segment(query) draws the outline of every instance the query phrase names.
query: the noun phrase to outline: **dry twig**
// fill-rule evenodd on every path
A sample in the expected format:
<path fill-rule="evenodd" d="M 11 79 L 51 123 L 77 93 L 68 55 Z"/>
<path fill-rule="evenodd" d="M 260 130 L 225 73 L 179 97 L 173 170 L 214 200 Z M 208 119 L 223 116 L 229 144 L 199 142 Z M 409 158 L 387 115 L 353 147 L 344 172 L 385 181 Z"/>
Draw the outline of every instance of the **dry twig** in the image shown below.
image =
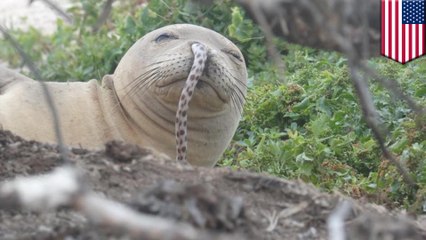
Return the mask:
<path fill-rule="evenodd" d="M 72 24 L 73 22 L 73 20 L 71 16 L 67 14 L 67 13 L 54 3 L 52 1 L 48 0 L 38 0 L 41 1 L 44 3 L 53 10 L 67 22 L 67 23 Z M 29 4 L 31 4 L 37 0 L 29 0 Z"/>
<path fill-rule="evenodd" d="M 298 213 L 305 209 L 308 205 L 310 203 L 306 202 L 300 202 L 302 203 L 292 205 L 285 208 L 278 213 L 274 210 L 273 210 L 271 214 L 267 215 L 265 212 L 264 216 L 268 219 L 269 223 L 269 224 L 266 230 L 267 232 L 271 232 L 276 228 L 278 223 L 281 218 L 289 218 L 289 217 Z"/>
<path fill-rule="evenodd" d="M 272 30 L 263 14 L 260 10 L 262 6 L 261 5 L 258 1 L 247 1 L 247 5 L 250 9 L 259 25 L 261 26 L 261 29 L 265 35 L 265 37 L 267 48 L 268 53 L 276 65 L 282 83 L 286 83 L 285 76 L 285 64 L 280 55 L 273 41 L 274 36 Z"/>
<path fill-rule="evenodd" d="M 54 102 L 46 84 L 42 79 L 41 75 L 38 69 L 34 63 L 21 47 L 17 41 L 10 35 L 6 29 L 0 26 L 0 31 L 8 42 L 12 45 L 21 57 L 25 65 L 29 68 L 31 72 L 35 77 L 41 85 L 44 93 L 45 99 L 51 111 L 56 138 L 59 150 L 61 154 L 62 159 L 64 163 L 71 164 L 67 156 L 68 150 L 64 145 L 62 133 L 59 119 L 59 115 Z"/>
<path fill-rule="evenodd" d="M 97 21 L 93 27 L 93 32 L 97 32 L 100 28 L 106 21 L 110 15 L 110 14 L 112 10 L 112 5 L 115 0 L 107 0 L 104 5 L 101 13 Z"/>
<path fill-rule="evenodd" d="M 60 167 L 47 174 L 38 176 L 28 177 L 19 177 L 13 180 L 0 185 L 0 208 L 7 209 L 23 209 L 35 211 L 41 211 L 54 210 L 60 207 L 67 207 L 82 213 L 89 220 L 93 223 L 103 226 L 107 226 L 119 233 L 124 230 L 134 237 L 146 239 L 198 239 L 209 236 L 197 230 L 190 225 L 185 223 L 180 223 L 155 216 L 142 214 L 122 204 L 99 196 L 85 188 L 85 184 L 82 180 L 82 174 L 74 167 L 67 166 Z"/>
<path fill-rule="evenodd" d="M 344 240 L 346 239 L 345 228 L 344 229 L 345 224 L 345 220 L 349 215 L 352 207 L 350 203 L 348 201 L 344 201 L 344 202 L 338 204 L 334 211 L 331 213 L 328 219 L 327 224 L 328 229 L 329 237 L 330 240 Z"/>

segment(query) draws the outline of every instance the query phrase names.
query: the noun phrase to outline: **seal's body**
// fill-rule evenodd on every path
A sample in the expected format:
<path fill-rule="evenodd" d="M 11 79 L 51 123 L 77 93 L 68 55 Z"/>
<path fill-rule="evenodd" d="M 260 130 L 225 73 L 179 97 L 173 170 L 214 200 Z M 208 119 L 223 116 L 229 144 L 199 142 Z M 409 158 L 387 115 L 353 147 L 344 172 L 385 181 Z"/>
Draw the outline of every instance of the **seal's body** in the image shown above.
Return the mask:
<path fill-rule="evenodd" d="M 60 123 L 64 139 L 67 145 L 78 147 L 94 148 L 102 147 L 102 143 L 113 139 L 122 140 L 130 140 L 126 133 L 126 137 L 121 136 L 120 132 L 127 132 L 120 128 L 129 128 L 124 120 L 116 114 L 112 114 L 109 110 L 116 106 L 117 101 L 114 101 L 113 89 L 108 88 L 108 79 L 111 87 L 112 79 L 105 77 L 101 87 L 95 79 L 88 82 L 71 82 L 67 83 L 51 82 L 47 83 L 49 91 L 57 108 Z M 0 87 L 0 128 L 11 131 L 27 139 L 36 140 L 53 143 L 56 141 L 53 125 L 52 115 L 46 100 L 40 83 L 7 69 L 0 67 L 0 81 L 9 83 Z"/>
<path fill-rule="evenodd" d="M 113 75 L 106 75 L 99 84 L 95 79 L 85 83 L 76 82 L 60 83 L 49 82 L 47 84 L 58 110 L 62 130 L 65 143 L 77 147 L 95 148 L 102 147 L 105 142 L 114 139 L 120 140 L 154 148 L 175 158 L 176 154 L 175 135 L 176 112 L 182 89 L 193 64 L 194 57 L 190 46 L 195 42 L 200 42 L 208 49 L 207 58 L 203 72 L 194 90 L 188 113 L 188 162 L 196 165 L 211 166 L 215 164 L 231 140 L 239 121 L 246 91 L 247 74 L 244 60 L 238 48 L 227 39 L 216 32 L 201 27 L 185 24 L 179 24 L 158 29 L 146 35 L 134 44 L 122 58 Z M 28 139 L 55 143 L 55 136 L 51 114 L 40 84 L 35 81 L 8 70 L 0 68 L 0 126 Z"/>

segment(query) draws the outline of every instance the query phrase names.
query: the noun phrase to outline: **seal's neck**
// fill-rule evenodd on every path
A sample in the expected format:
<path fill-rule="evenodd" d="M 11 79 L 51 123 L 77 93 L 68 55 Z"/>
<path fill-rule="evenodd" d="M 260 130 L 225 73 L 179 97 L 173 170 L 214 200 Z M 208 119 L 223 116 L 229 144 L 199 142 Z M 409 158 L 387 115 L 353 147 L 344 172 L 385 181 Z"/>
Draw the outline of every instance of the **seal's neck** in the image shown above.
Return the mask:
<path fill-rule="evenodd" d="M 114 76 L 108 75 L 102 79 L 102 90 L 99 97 L 101 99 L 102 111 L 107 119 L 107 123 L 111 132 L 112 138 L 135 144 L 142 146 L 150 147 L 154 148 L 171 156 L 169 148 L 174 150 L 175 143 L 174 140 L 174 118 L 176 110 L 156 100 L 154 96 L 144 94 L 142 100 L 140 96 L 131 95 L 123 90 L 121 86 L 115 84 Z"/>
<path fill-rule="evenodd" d="M 130 143 L 136 143 L 137 135 L 133 130 L 132 126 L 127 119 L 128 119 L 127 114 L 118 96 L 114 85 L 113 76 L 107 74 L 102 80 L 102 85 L 98 94 L 99 102 L 101 109 L 104 118 L 107 125 L 105 136 L 108 136 L 107 139 L 114 140 L 119 140 L 124 141 Z"/>

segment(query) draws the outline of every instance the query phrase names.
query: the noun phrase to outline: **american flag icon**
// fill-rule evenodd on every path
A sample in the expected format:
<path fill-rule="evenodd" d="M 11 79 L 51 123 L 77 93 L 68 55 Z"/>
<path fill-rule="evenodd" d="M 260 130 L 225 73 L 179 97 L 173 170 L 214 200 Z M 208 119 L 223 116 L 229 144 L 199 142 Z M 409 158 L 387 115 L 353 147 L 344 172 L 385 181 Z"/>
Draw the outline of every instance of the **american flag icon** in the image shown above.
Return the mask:
<path fill-rule="evenodd" d="M 425 10 L 425 0 L 381 0 L 381 54 L 403 64 L 424 55 L 426 51 L 426 33 Z"/>

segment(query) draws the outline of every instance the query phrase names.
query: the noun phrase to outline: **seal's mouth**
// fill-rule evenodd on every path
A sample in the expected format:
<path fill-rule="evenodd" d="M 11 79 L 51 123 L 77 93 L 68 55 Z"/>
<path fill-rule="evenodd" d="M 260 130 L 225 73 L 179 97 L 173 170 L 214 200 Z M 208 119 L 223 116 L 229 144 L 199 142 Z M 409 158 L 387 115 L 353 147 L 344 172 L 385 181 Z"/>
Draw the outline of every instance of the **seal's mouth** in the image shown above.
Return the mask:
<path fill-rule="evenodd" d="M 202 77 L 201 77 L 198 82 L 196 86 L 195 94 L 203 88 L 209 88 L 213 90 L 221 101 L 225 103 L 228 102 L 226 97 L 224 93 L 220 91 L 217 87 L 212 84 L 207 80 Z M 186 78 L 183 79 L 176 79 L 169 81 L 161 81 L 155 85 L 157 86 L 155 87 L 161 88 L 160 89 L 172 87 L 177 87 L 177 85 L 181 85 L 183 86 L 178 89 L 180 93 L 186 81 Z"/>

